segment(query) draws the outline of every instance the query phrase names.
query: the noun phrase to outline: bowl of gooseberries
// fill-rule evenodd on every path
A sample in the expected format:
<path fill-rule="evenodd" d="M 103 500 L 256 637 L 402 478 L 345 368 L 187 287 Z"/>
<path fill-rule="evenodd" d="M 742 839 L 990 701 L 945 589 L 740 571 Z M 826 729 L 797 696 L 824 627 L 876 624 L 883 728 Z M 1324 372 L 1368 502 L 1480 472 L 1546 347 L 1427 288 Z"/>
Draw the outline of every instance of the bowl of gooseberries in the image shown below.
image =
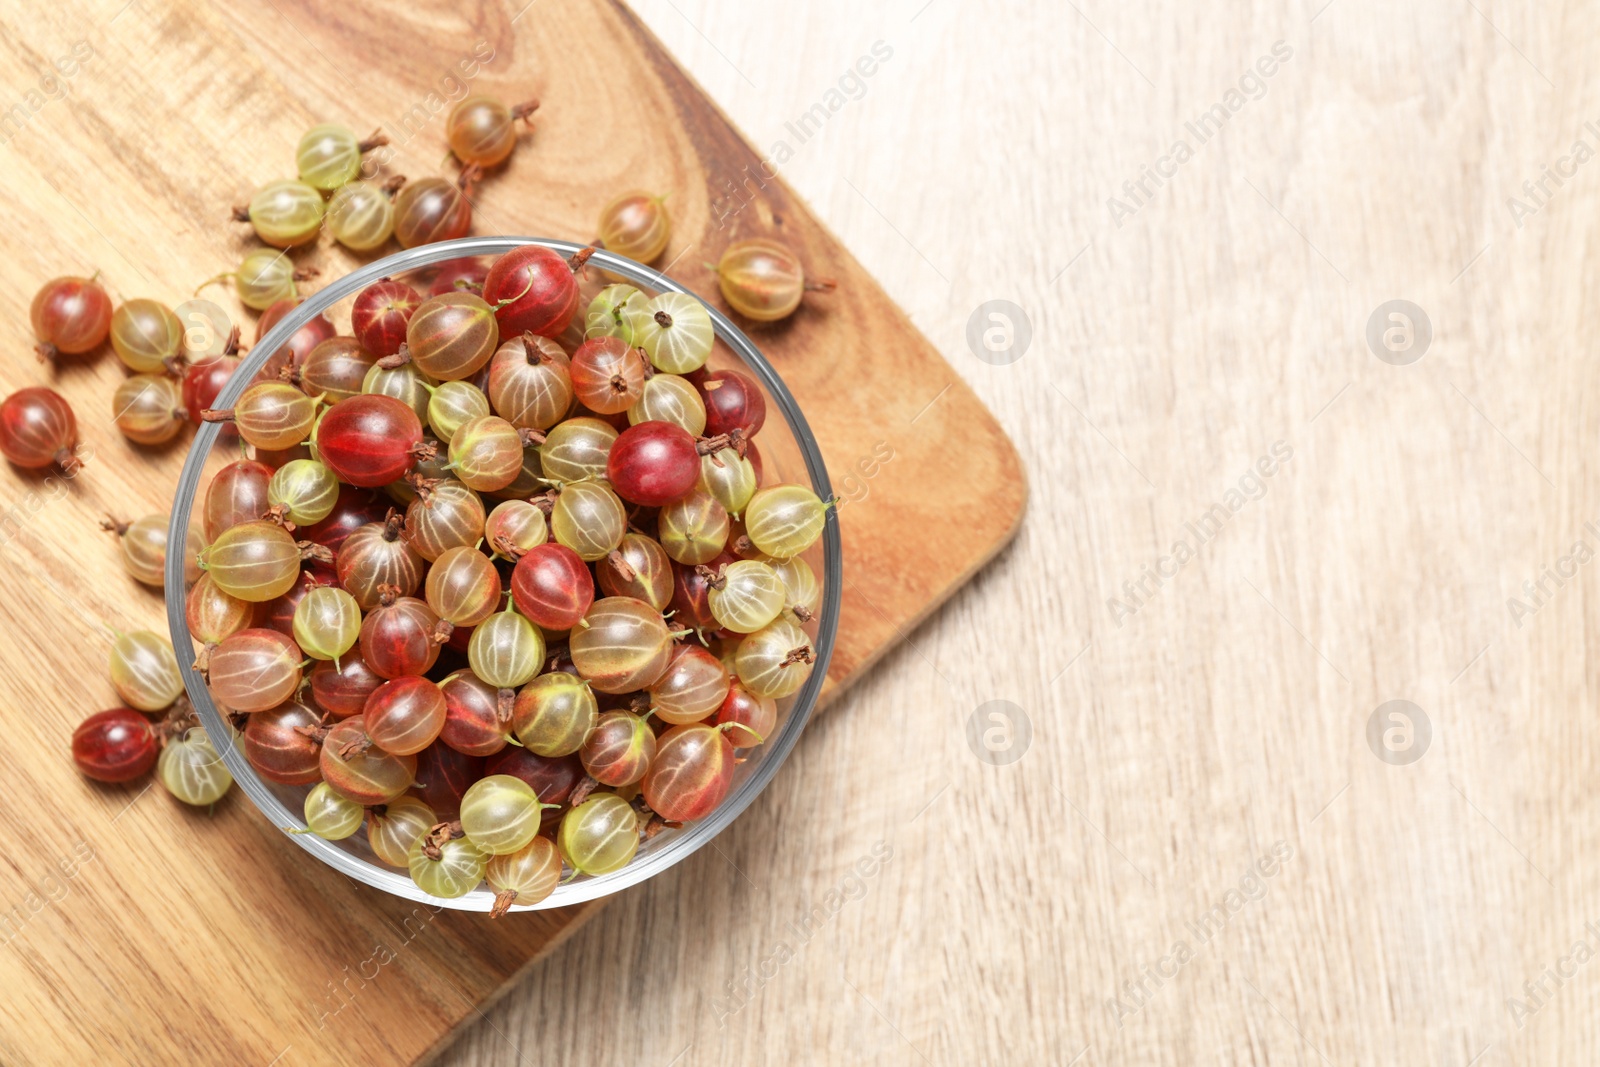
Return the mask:
<path fill-rule="evenodd" d="M 615 893 L 682 861 L 726 827 L 774 777 L 814 710 L 835 638 L 842 580 L 839 532 L 823 458 L 797 403 L 766 359 L 729 319 L 666 276 L 613 253 L 558 240 L 485 236 L 422 246 L 381 259 L 329 284 L 271 322 L 207 410 L 176 490 L 165 579 L 169 620 L 188 695 L 235 779 L 262 813 L 317 859 L 370 886 L 403 898 L 492 914 L 569 905 Z"/>

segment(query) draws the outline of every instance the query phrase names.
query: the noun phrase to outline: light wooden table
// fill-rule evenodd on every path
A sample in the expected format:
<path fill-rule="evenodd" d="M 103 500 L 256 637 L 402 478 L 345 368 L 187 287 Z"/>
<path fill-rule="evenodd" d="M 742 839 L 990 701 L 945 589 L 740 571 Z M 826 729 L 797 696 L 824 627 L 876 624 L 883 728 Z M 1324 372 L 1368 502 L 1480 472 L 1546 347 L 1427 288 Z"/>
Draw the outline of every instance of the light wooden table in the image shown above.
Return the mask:
<path fill-rule="evenodd" d="M 1032 507 L 1017 544 L 816 725 L 776 784 L 715 847 L 611 906 L 515 988 L 440 1063 L 725 1064 L 1541 1064 L 1591 1062 L 1600 1040 L 1600 963 L 1570 958 L 1576 941 L 1600 949 L 1600 828 L 1593 781 L 1600 744 L 1587 642 L 1600 625 L 1599 565 L 1560 562 L 1577 540 L 1600 552 L 1600 363 L 1594 351 L 1600 163 L 1561 163 L 1577 138 L 1600 151 L 1594 5 L 1467 0 L 1188 4 L 926 2 L 749 5 L 732 0 L 640 0 L 643 17 L 759 146 L 789 143 L 784 172 L 1007 423 L 1031 469 Z M 991 366 L 967 350 L 968 316 L 994 298 L 1025 308 L 1032 342 L 1015 363 Z M 1032 740 L 1015 763 L 982 762 L 968 745 L 968 717 L 994 699 L 1024 708 Z M 881 39 L 893 52 L 808 141 L 790 130 Z M 1433 336 L 1401 352 L 1366 338 L 1375 310 L 1399 298 L 1423 308 Z M 1524 617 L 1507 607 L 1548 566 L 1573 574 Z M 1428 723 L 1383 718 L 1374 752 L 1367 724 L 1389 700 L 1413 701 Z M 1550 165 L 1572 173 L 1535 203 L 1522 189 Z M 1187 127 L 1220 103 L 1228 120 L 1205 140 Z M 1194 558 L 1162 562 L 1185 539 Z M 1193 158 L 1164 160 L 1183 138 Z"/>

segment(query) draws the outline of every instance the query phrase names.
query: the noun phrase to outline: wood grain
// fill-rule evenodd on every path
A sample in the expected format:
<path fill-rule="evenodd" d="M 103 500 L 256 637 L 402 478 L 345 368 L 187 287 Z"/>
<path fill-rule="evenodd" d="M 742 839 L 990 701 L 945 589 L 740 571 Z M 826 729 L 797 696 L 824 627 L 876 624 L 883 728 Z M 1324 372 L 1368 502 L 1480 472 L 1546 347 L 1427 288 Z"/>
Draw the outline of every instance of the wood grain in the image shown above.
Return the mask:
<path fill-rule="evenodd" d="M 385 127 L 396 146 L 390 169 L 417 176 L 440 166 L 443 111 L 463 83 L 509 98 L 540 97 L 539 129 L 478 197 L 475 231 L 587 237 L 600 207 L 622 188 L 670 191 L 677 233 L 665 257 L 675 275 L 703 293 L 716 291 L 708 261 L 736 236 L 777 233 L 841 290 L 756 338 L 806 407 L 831 471 L 854 474 L 862 488 L 842 488 L 848 586 L 830 700 L 1000 548 L 1016 529 L 1026 492 L 1016 452 L 968 387 L 782 181 L 768 181 L 724 227 L 709 189 L 758 160 L 632 14 L 605 0 L 547 0 L 531 13 L 490 5 L 440 12 L 284 3 L 219 10 L 203 4 L 63 5 L 0 17 L 0 89 L 19 104 L 7 132 L 4 317 L 10 336 L 0 382 L 7 390 L 50 377 L 75 406 L 93 455 L 86 474 L 69 482 L 0 471 L 3 589 L 19 626 L 0 656 L 0 704 L 15 741 L 5 757 L 6 889 L 0 891 L 1 1063 L 86 1062 L 409 1063 L 433 1049 L 599 908 L 520 916 L 512 923 L 426 911 L 361 889 L 312 862 L 236 795 L 209 816 L 181 810 L 160 792 L 86 786 L 65 759 L 66 739 L 84 713 L 115 702 L 104 672 L 110 628 L 160 627 L 160 599 L 122 576 L 112 540 L 95 532 L 99 516 L 164 510 L 183 449 L 131 450 L 109 424 L 109 394 L 122 372 L 111 355 L 46 371 L 30 361 L 26 301 L 43 278 L 98 268 L 118 298 L 150 295 L 175 303 L 251 246 L 226 213 L 254 184 L 290 171 L 297 136 L 316 120 Z M 39 78 L 79 40 L 92 52 L 38 95 Z M 983 505 L 956 526 L 932 483 Z M 325 246 L 301 257 L 337 273 L 356 261 Z"/>
<path fill-rule="evenodd" d="M 1519 229 L 1506 202 L 1562 159 L 1596 114 L 1593 5 L 1490 2 L 950 2 L 747 4 L 726 0 L 641 0 L 639 12 L 757 145 L 769 147 L 879 38 L 895 56 L 782 170 L 1015 435 L 1035 491 L 1019 540 L 819 721 L 773 788 L 713 850 L 604 912 L 529 976 L 440 1063 L 492 1067 L 528 1060 L 710 1067 L 756 1063 L 1149 1065 L 1587 1065 L 1600 1045 L 1600 976 L 1595 959 L 1548 978 L 1600 910 L 1595 794 L 1600 580 L 1590 561 L 1517 627 L 1506 604 L 1568 551 L 1600 512 L 1595 299 L 1600 163 L 1586 161 Z M 1119 628 L 1106 607 L 1280 439 L 1295 455 L 1189 564 Z M 1144 975 L 1280 839 L 1296 852 L 1217 937 L 1119 1024 L 1106 1003 Z M 1294 55 L 1119 229 L 1107 207 L 1282 39 Z M 973 308 L 995 297 L 1016 301 L 1032 319 L 1033 345 L 1015 365 L 991 368 L 968 354 L 963 333 Z M 1032 717 L 1032 747 L 1008 768 L 979 763 L 965 744 L 966 719 L 988 699 L 1014 700 Z M 1364 338 L 1370 315 L 1394 297 L 1415 301 L 1432 319 L 1434 343 L 1411 367 L 1380 363 Z M 1389 699 L 1416 701 L 1434 728 L 1430 748 L 1409 768 L 1380 763 L 1364 736 L 1371 713 Z M 803 945 L 789 924 L 847 882 L 846 869 L 881 839 L 895 850 L 889 865 Z M 736 1014 L 718 1009 L 782 941 L 796 951 Z M 1515 1018 L 1506 1001 L 1542 979 L 1542 1007 Z"/>

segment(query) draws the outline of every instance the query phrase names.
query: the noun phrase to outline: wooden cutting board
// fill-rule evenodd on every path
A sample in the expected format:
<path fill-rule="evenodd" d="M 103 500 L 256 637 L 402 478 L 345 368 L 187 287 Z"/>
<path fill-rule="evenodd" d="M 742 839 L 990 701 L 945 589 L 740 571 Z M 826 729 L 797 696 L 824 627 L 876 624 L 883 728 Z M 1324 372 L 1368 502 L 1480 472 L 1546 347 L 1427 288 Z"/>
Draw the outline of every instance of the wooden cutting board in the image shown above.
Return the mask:
<path fill-rule="evenodd" d="M 48 381 L 72 401 L 93 458 L 71 483 L 0 467 L 0 585 L 11 621 L 0 647 L 0 710 L 10 742 L 0 750 L 7 846 L 0 863 L 0 1063 L 48 1064 L 92 1061 L 405 1064 L 426 1056 L 600 905 L 500 920 L 423 909 L 361 887 L 314 863 L 234 792 L 210 816 L 182 808 L 158 789 L 98 787 L 77 777 L 66 754 L 70 732 L 85 714 L 117 703 L 105 673 L 110 629 L 163 628 L 160 596 L 129 581 L 97 519 L 166 510 L 188 436 L 166 449 L 132 449 L 110 426 L 110 394 L 124 372 L 110 352 L 53 370 L 33 362 L 27 302 L 47 277 L 100 270 L 115 299 L 150 296 L 175 304 L 251 246 L 227 212 L 261 181 L 292 174 L 295 141 L 319 120 L 385 130 L 395 144 L 390 170 L 418 177 L 441 168 L 444 113 L 465 86 L 510 100 L 539 97 L 538 129 L 480 190 L 474 231 L 590 238 L 599 207 L 627 187 L 669 192 L 676 234 L 660 265 L 703 294 L 717 291 L 707 267 L 733 238 L 777 234 L 839 288 L 780 325 L 751 330 L 807 411 L 840 496 L 847 580 L 841 629 L 824 699 L 831 699 L 992 557 L 1015 533 L 1027 494 L 1019 460 L 1002 430 L 929 342 L 756 154 L 628 9 L 608 0 L 542 0 L 523 9 L 458 5 L 449 13 L 279 0 L 223 13 L 196 2 L 177 11 L 116 3 L 58 3 L 0 15 L 0 107 L 7 196 L 0 200 L 4 391 Z M 298 258 L 337 275 L 357 262 L 324 242 Z"/>

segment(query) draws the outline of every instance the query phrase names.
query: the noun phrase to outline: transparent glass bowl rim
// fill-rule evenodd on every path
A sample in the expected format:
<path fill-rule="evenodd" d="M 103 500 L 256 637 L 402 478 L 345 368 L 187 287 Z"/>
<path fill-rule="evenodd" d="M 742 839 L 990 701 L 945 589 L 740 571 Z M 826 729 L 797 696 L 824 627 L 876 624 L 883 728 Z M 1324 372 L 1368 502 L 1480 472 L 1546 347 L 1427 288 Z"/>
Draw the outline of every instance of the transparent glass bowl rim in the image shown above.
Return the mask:
<path fill-rule="evenodd" d="M 538 904 L 513 910 L 538 910 L 573 905 L 607 896 L 651 878 L 693 854 L 735 820 L 772 780 L 796 744 L 818 701 L 835 643 L 842 592 L 842 552 L 836 510 L 829 507 L 823 532 L 824 590 L 812 674 L 796 695 L 783 728 L 763 746 L 758 767 L 707 818 L 691 824 L 617 872 L 568 882 Z M 498 236 L 465 238 L 402 251 L 365 265 L 310 295 L 281 319 L 248 354 L 216 401 L 217 408 L 230 408 L 272 354 L 312 317 L 376 281 L 450 259 L 500 254 L 528 245 L 541 245 L 568 257 L 586 246 L 573 242 L 548 238 Z M 189 525 L 205 464 L 222 430 L 218 423 L 201 424 L 181 472 L 171 512 L 165 576 L 165 593 L 169 626 L 186 690 L 211 738 L 230 736 L 205 684 L 190 662 L 191 637 L 186 620 L 187 588 L 184 563 Z M 695 297 L 707 308 L 718 336 L 759 380 L 797 441 L 814 491 L 825 501 L 833 495 L 821 451 L 796 400 L 750 339 L 717 308 L 660 272 L 605 250 L 595 250 L 588 263 L 655 292 L 679 292 Z M 480 887 L 462 898 L 442 899 L 425 894 L 405 873 L 372 864 L 315 835 L 299 832 L 288 837 L 323 863 L 359 881 L 389 894 L 438 907 L 486 913 L 493 904 L 493 894 Z M 304 828 L 303 812 L 286 807 L 256 774 L 237 747 L 229 742 L 219 749 L 238 786 L 273 824 L 284 830 Z"/>

